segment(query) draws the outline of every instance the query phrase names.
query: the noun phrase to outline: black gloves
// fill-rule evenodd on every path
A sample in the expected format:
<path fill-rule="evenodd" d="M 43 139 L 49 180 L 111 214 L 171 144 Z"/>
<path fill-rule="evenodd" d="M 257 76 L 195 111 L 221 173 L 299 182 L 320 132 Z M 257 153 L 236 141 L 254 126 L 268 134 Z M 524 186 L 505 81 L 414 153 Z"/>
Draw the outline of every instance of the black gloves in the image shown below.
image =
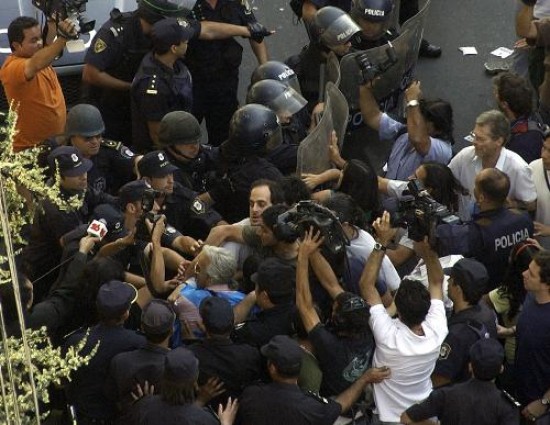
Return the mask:
<path fill-rule="evenodd" d="M 361 73 L 361 79 L 360 84 L 363 85 L 367 83 L 372 81 L 378 74 L 378 67 L 373 64 L 366 53 L 355 56 L 357 64 Z"/>
<path fill-rule="evenodd" d="M 264 37 L 272 35 L 271 34 L 271 32 L 263 25 L 257 22 L 253 22 L 248 24 L 248 28 L 250 32 L 250 38 L 255 41 L 259 43 L 263 41 Z"/>

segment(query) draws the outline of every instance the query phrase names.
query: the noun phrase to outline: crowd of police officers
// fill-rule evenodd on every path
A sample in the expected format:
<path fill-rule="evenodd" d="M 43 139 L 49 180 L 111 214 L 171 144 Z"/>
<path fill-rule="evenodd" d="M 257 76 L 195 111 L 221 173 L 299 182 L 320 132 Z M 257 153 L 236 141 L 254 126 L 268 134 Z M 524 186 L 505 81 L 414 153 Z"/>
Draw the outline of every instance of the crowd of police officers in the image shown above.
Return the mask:
<path fill-rule="evenodd" d="M 120 415 L 122 423 L 234 423 L 236 406 L 230 402 L 218 411 L 219 419 L 189 407 L 194 397 L 169 392 L 171 379 L 192 383 L 189 391 L 194 393 L 197 361 L 179 349 L 167 350 L 185 329 L 171 337 L 175 317 L 169 304 L 156 300 L 141 311 L 131 305 L 136 295 L 117 281 L 129 278 L 119 266 L 102 259 L 86 269 L 84 263 L 99 251 L 98 257 L 115 257 L 132 275 L 132 284 L 151 287 L 154 297 L 163 294 L 152 275 L 160 273 L 156 246 L 169 240 L 179 255 L 161 252 L 167 267 L 181 260 L 182 275 L 190 259 L 198 253 L 213 227 L 246 220 L 252 208 L 251 193 L 258 181 L 282 181 L 297 170 L 300 143 L 315 127 L 323 115 L 325 69 L 334 58 L 338 61 L 347 54 L 386 45 L 399 36 L 398 26 L 419 12 L 418 0 L 330 0 L 291 0 L 292 9 L 302 19 L 311 42 L 285 62 L 269 60 L 264 39 L 273 33 L 257 21 L 247 0 L 139 0 L 136 11 L 122 12 L 115 8 L 93 39 L 87 53 L 83 73 L 84 102 L 69 109 L 65 134 L 47 141 L 48 164 L 61 173 L 60 193 L 64 200 L 83 190 L 67 183 L 82 173 L 87 173 L 87 191 L 79 211 L 63 211 L 50 203 L 44 204 L 31 228 L 28 245 L 22 252 L 22 266 L 28 278 L 35 283 L 35 304 L 59 302 L 80 268 L 88 273 L 89 279 L 109 280 L 111 286 L 95 290 L 100 323 L 88 336 L 87 348 L 99 340 L 102 346 L 79 379 L 94 383 L 91 389 L 73 385 L 68 393 L 71 402 L 77 405 L 77 424 L 116 424 L 114 412 L 132 408 L 130 399 L 122 406 L 114 406 L 111 400 L 94 398 L 105 382 L 114 385 L 105 367 L 115 354 L 141 348 L 118 365 L 124 386 L 132 375 L 143 362 L 165 376 L 162 399 L 140 404 L 142 422 Z M 270 412 L 268 404 L 257 406 L 257 417 L 278 415 L 277 423 L 330 423 L 371 383 L 383 379 L 382 374 L 359 379 L 343 402 L 340 394 L 335 401 L 314 395 L 283 390 L 257 395 L 261 399 L 277 399 L 301 407 L 300 419 L 290 411 Z M 200 310 L 207 337 L 205 358 L 214 362 L 257 362 L 258 352 L 243 348 L 236 357 L 226 352 L 221 360 L 209 351 L 232 344 L 221 329 L 234 319 L 221 304 L 213 314 L 201 305 Z M 284 388 L 285 367 L 295 368 L 297 344 L 276 337 L 260 351 L 276 368 L 241 371 L 263 381 L 269 376 Z M 240 107 L 237 96 L 243 48 L 235 36 L 247 37 L 258 64 L 252 75 L 245 106 Z M 94 247 L 82 237 L 90 219 L 103 219 L 111 236 Z M 136 334 L 118 327 L 116 332 L 108 330 L 122 305 L 129 310 L 130 321 L 139 322 L 148 342 Z M 165 214 L 159 225 L 142 231 L 136 244 L 135 224 L 150 211 Z M 141 102 L 155 108 L 154 125 L 136 126 L 136 109 Z M 437 58 L 442 50 L 423 39 L 419 43 L 421 56 Z M 506 236 L 506 223 L 498 223 L 475 240 L 489 235 L 497 241 Z M 219 383 L 208 381 L 205 393 L 198 394 L 199 402 L 219 395 Z M 158 58 L 173 53 L 173 60 L 186 63 L 183 75 Z M 135 400 L 155 391 L 149 383 L 132 388 Z M 61 316 L 60 309 L 46 313 L 49 331 L 62 332 L 49 319 Z M 345 162 L 337 180 L 339 185 L 351 174 Z M 75 344 L 85 336 L 81 330 L 71 336 L 68 345 Z M 344 142 L 343 151 L 350 161 L 356 151 Z M 365 63 L 358 66 L 364 77 L 372 64 Z M 277 305 L 265 317 L 267 322 L 276 316 Z M 149 132 L 146 138 L 136 135 L 136 127 Z M 199 262 L 192 262 L 197 277 L 201 272 Z M 96 206 L 107 203 L 112 207 L 98 211 Z M 186 101 L 170 104 L 170 98 Z M 204 119 L 207 135 L 200 127 Z M 137 201 L 143 210 L 135 211 Z M 148 195 L 151 205 L 144 207 Z M 170 336 L 158 341 L 158 335 Z M 362 84 L 371 83 L 366 76 Z"/>

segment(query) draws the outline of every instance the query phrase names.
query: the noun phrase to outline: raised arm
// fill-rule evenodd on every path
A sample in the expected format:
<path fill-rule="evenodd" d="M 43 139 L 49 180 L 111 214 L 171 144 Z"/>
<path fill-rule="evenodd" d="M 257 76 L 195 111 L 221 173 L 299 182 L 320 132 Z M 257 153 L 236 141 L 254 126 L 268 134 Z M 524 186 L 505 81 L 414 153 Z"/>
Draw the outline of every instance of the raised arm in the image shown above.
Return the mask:
<path fill-rule="evenodd" d="M 309 262 L 311 257 L 318 249 L 323 242 L 323 239 L 318 232 L 314 235 L 311 227 L 305 234 L 300 243 L 297 260 L 296 281 L 296 304 L 305 329 L 308 333 L 320 322 L 320 318 L 315 310 L 309 284 Z"/>
<path fill-rule="evenodd" d="M 386 210 L 381 217 L 377 218 L 373 224 L 380 246 L 376 245 L 369 256 L 362 273 L 359 285 L 360 285 L 361 296 L 372 306 L 378 304 L 382 304 L 381 298 L 375 286 L 380 270 L 385 253 L 386 247 L 393 236 L 394 232 L 390 225 L 390 215 Z"/>
<path fill-rule="evenodd" d="M 443 289 L 442 287 L 444 278 L 444 274 L 437 254 L 431 247 L 428 241 L 428 237 L 426 236 L 422 242 L 414 242 L 414 248 L 417 255 L 423 259 L 426 265 L 429 285 L 428 288 L 432 299 L 436 299 L 443 300 Z"/>
<path fill-rule="evenodd" d="M 517 36 L 529 39 L 535 39 L 537 36 L 537 29 L 534 23 L 533 19 L 533 15 L 534 5 L 536 1 L 530 2 L 523 2 L 524 4 L 518 12 L 516 16 L 516 32 Z M 530 5 L 526 4 L 528 3 L 533 3 Z"/>
<path fill-rule="evenodd" d="M 431 140 L 424 117 L 421 112 L 419 103 L 418 102 L 422 95 L 419 81 L 414 81 L 406 90 L 405 94 L 407 103 L 407 129 L 409 141 L 414 148 L 420 155 L 428 155 L 431 145 Z"/>
<path fill-rule="evenodd" d="M 372 92 L 372 84 L 369 82 L 359 87 L 360 101 L 360 106 L 361 112 L 363 119 L 368 126 L 377 131 L 379 130 L 382 113 L 379 108 L 378 104 Z"/>
<path fill-rule="evenodd" d="M 330 297 L 334 300 L 340 293 L 344 292 L 331 266 L 318 249 L 310 257 L 310 261 L 312 269 L 323 288 L 329 293 Z"/>

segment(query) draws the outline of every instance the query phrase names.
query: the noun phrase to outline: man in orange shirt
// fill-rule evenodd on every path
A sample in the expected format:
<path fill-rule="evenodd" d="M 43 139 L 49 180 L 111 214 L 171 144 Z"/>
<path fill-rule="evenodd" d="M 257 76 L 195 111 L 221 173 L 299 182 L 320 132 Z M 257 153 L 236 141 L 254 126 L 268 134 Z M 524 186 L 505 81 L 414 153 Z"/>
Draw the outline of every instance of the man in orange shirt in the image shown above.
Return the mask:
<path fill-rule="evenodd" d="M 18 17 L 10 23 L 8 30 L 8 38 L 12 54 L 8 56 L 0 71 L 0 80 L 4 87 L 8 101 L 18 108 L 18 121 L 16 127 L 18 133 L 14 136 L 13 149 L 17 151 L 32 147 L 40 143 L 46 138 L 63 132 L 66 118 L 66 107 L 64 97 L 56 74 L 51 65 L 54 60 L 63 50 L 68 39 L 77 38 L 75 24 L 67 20 L 58 23 L 57 28 L 53 22 L 49 22 L 48 27 L 50 33 L 55 32 L 57 36 L 50 45 L 43 46 L 41 29 L 38 21 L 30 17 Z"/>

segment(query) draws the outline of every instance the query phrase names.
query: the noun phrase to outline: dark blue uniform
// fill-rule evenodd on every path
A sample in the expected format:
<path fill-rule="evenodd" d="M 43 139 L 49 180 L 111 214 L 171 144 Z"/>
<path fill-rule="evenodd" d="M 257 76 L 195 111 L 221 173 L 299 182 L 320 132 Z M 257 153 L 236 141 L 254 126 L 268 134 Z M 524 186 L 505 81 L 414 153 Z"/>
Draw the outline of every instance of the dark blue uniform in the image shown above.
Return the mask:
<path fill-rule="evenodd" d="M 191 40 L 186 56 L 186 61 L 193 77 L 194 108 L 193 113 L 200 123 L 205 118 L 210 145 L 219 146 L 227 137 L 229 128 L 229 121 L 238 107 L 237 95 L 239 78 L 239 68 L 241 64 L 243 48 L 235 39 L 230 38 L 222 40 L 205 41 L 201 40 Z M 218 0 L 214 10 L 206 0 L 197 0 L 192 12 L 192 16 L 199 21 L 205 20 L 245 26 L 256 21 L 252 11 L 247 9 L 239 0 Z"/>
<path fill-rule="evenodd" d="M 341 405 L 333 400 L 320 397 L 310 393 L 305 393 L 295 384 L 274 382 L 269 384 L 254 385 L 247 387 L 239 401 L 239 407 L 238 416 L 244 424 L 265 425 L 283 424 L 288 425 L 305 425 L 309 424 L 322 425 L 333 424 L 341 413 Z"/>
<path fill-rule="evenodd" d="M 511 123 L 511 136 L 506 148 L 519 154 L 528 164 L 541 157 L 541 151 L 544 140 L 542 127 L 540 123 L 531 117 L 521 117 Z"/>
<path fill-rule="evenodd" d="M 88 223 L 94 208 L 99 204 L 108 203 L 116 205 L 116 199 L 108 194 L 90 189 L 85 193 L 82 205 L 78 210 L 62 210 L 56 205 L 49 201 L 42 202 L 41 208 L 37 210 L 32 223 L 30 239 L 22 254 L 22 258 L 26 274 L 33 281 L 52 269 L 54 271 L 38 281 L 34 286 L 34 293 L 35 301 L 39 302 L 47 293 L 50 287 L 57 278 L 59 269 L 53 269 L 58 266 L 62 255 L 62 249 L 60 243 L 60 238 L 80 225 Z M 67 199 L 75 194 L 60 188 L 60 195 L 61 199 Z"/>
<path fill-rule="evenodd" d="M 88 186 L 96 190 L 107 192 L 116 196 L 120 187 L 135 178 L 134 169 L 135 153 L 120 142 L 112 141 L 114 140 L 103 139 L 98 154 L 89 159 L 93 162 L 93 166 L 88 173 Z"/>
<path fill-rule="evenodd" d="M 129 13 L 122 13 L 117 9 L 112 9 L 111 18 L 100 29 L 92 41 L 85 58 L 85 62 L 104 72 L 116 78 L 130 83 L 138 69 L 141 62 L 146 53 L 150 51 L 152 46 L 150 38 L 143 33 L 137 11 Z M 130 92 L 107 89 L 95 86 L 90 86 L 89 100 L 95 104 L 101 112 L 106 127 L 105 136 L 114 140 L 121 140 L 125 145 L 130 145 L 132 137 L 131 128 Z"/>
<path fill-rule="evenodd" d="M 190 236 L 196 239 L 205 239 L 209 233 L 210 229 L 223 219 L 217 211 L 212 208 L 205 208 L 203 204 L 197 208 L 194 201 L 199 194 L 177 183 L 174 183 L 174 192 L 164 199 L 164 203 L 162 207 L 168 223 L 185 235 Z"/>
<path fill-rule="evenodd" d="M 212 412 L 193 404 L 175 405 L 170 404 L 164 401 L 160 395 L 156 395 L 142 398 L 134 407 L 132 413 L 132 422 L 127 422 L 136 425 L 219 425 L 219 421 Z"/>
<path fill-rule="evenodd" d="M 264 158 L 258 157 L 245 157 L 231 162 L 226 169 L 220 170 L 219 175 L 220 180 L 216 187 L 212 188 L 209 192 L 216 204 L 216 208 L 228 222 L 233 223 L 239 221 L 248 216 L 249 212 L 248 200 L 252 183 L 261 178 L 277 181 L 282 178 L 281 172 L 271 163 Z"/>
<path fill-rule="evenodd" d="M 452 383 L 463 382 L 470 378 L 470 374 L 468 369 L 469 357 L 469 351 L 472 345 L 481 338 L 497 338 L 496 323 L 496 316 L 494 312 L 487 307 L 483 302 L 452 315 L 448 323 L 449 332 L 442 345 L 440 351 L 440 355 L 433 373 L 444 377 L 450 379 Z"/>
<path fill-rule="evenodd" d="M 434 390 L 426 400 L 414 405 L 407 409 L 406 413 L 415 423 L 434 417 L 438 417 L 442 425 L 460 425 L 464 424 L 487 425 L 497 424 L 502 425 L 519 425 L 519 409 L 490 381 L 482 381 L 475 378 L 467 382 Z"/>
<path fill-rule="evenodd" d="M 452 254 L 461 254 L 467 257 L 472 257 L 479 261 L 486 266 L 489 276 L 489 281 L 486 288 L 487 292 L 501 284 L 508 262 L 509 255 L 513 246 L 519 242 L 533 236 L 534 228 L 532 220 L 526 212 L 513 209 L 499 208 L 474 215 L 474 220 L 466 224 L 456 225 L 443 224 L 438 226 L 436 234 L 438 239 L 438 252 L 441 256 Z"/>
<path fill-rule="evenodd" d="M 170 349 L 147 343 L 144 347 L 131 351 L 118 354 L 111 361 L 105 387 L 105 393 L 111 399 L 116 401 L 122 414 L 127 413 L 134 400 L 131 395 L 135 388 L 136 384 L 144 385 L 145 381 L 154 386 L 156 394 L 160 391 L 160 384 L 164 372 L 165 358 Z"/>
<path fill-rule="evenodd" d="M 136 151 L 143 153 L 154 150 L 153 142 L 149 134 L 148 122 L 160 122 L 166 113 L 178 110 L 190 112 L 192 108 L 193 100 L 192 81 L 190 73 L 182 60 L 178 59 L 174 64 L 173 69 L 168 67 L 156 59 L 152 51 L 144 57 L 132 83 L 132 124 L 133 146 Z"/>
<path fill-rule="evenodd" d="M 128 330 L 120 326 L 108 326 L 100 324 L 90 329 L 86 344 L 82 351 L 83 356 L 89 354 L 99 341 L 99 348 L 87 366 L 83 366 L 73 373 L 71 382 L 66 388 L 67 397 L 70 404 L 74 405 L 79 423 L 88 424 L 94 423 L 93 420 L 104 420 L 106 424 L 114 420 L 116 412 L 114 400 L 107 398 L 104 392 L 104 387 L 107 377 L 110 363 L 113 357 L 120 353 L 137 349 L 145 345 L 145 338 L 133 331 Z M 64 347 L 65 351 L 70 347 L 74 347 L 85 338 L 87 329 L 82 329 L 69 336 Z"/>
<path fill-rule="evenodd" d="M 178 170 L 174 172 L 174 181 L 179 183 L 183 186 L 200 193 L 207 192 L 210 188 L 215 177 L 216 170 L 219 166 L 219 148 L 201 144 L 199 152 L 195 158 L 191 160 L 182 158 L 170 147 L 166 148 L 164 151 L 172 164 L 178 167 Z"/>

